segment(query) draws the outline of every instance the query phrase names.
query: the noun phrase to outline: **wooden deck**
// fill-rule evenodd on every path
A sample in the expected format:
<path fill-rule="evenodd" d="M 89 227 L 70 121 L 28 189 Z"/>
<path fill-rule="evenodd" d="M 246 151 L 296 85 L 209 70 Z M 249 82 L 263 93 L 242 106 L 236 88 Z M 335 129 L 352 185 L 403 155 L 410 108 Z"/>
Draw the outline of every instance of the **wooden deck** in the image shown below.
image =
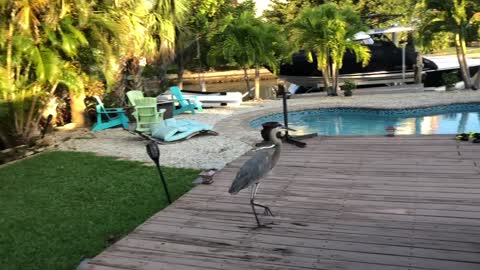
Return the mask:
<path fill-rule="evenodd" d="M 275 222 L 271 229 L 252 229 L 255 223 L 248 201 L 249 195 L 247 190 L 235 196 L 228 195 L 227 190 L 238 169 L 249 156 L 244 156 L 228 166 L 217 175 L 213 184 L 198 186 L 166 209 L 158 213 L 125 238 L 116 243 L 94 259 L 90 269 L 99 270 L 124 269 L 317 269 L 391 270 L 396 269 L 480 270 L 480 144 L 453 141 L 451 136 L 390 137 L 335 137 L 310 139 L 305 150 L 287 146 L 275 170 L 263 183 L 258 194 L 258 202 L 270 205 L 275 217 L 260 217 L 265 222 Z"/>

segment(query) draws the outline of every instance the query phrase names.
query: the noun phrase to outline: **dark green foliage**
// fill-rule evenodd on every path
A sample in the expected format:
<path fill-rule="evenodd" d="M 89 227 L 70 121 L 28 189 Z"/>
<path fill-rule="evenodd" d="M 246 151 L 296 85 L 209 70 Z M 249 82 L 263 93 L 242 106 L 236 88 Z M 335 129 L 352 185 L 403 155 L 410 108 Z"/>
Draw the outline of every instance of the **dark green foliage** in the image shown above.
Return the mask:
<path fill-rule="evenodd" d="M 358 6 L 362 14 L 362 15 L 373 14 L 395 14 L 402 15 L 402 12 L 410 8 L 415 4 L 416 0 L 359 0 Z"/>
<path fill-rule="evenodd" d="M 279 25 L 284 25 L 289 23 L 296 19 L 303 8 L 310 6 L 317 6 L 328 2 L 324 0 L 291 0 L 287 1 L 279 0 L 271 0 L 271 9 L 264 11 L 264 17 L 270 22 L 275 23 Z"/>
<path fill-rule="evenodd" d="M 455 86 L 456 83 L 460 81 L 460 79 L 457 73 L 453 72 L 449 73 L 446 73 L 442 74 L 442 80 L 447 89 L 448 90 Z"/>
<path fill-rule="evenodd" d="M 346 80 L 342 86 L 341 89 L 345 91 L 351 91 L 355 89 L 356 89 L 356 85 L 354 81 Z"/>
<path fill-rule="evenodd" d="M 468 33 L 474 27 L 478 27 L 480 20 L 478 19 L 480 10 L 480 0 L 424 0 L 419 7 L 422 22 L 418 30 L 420 34 L 421 42 L 424 47 L 429 48 L 434 40 L 436 35 L 447 32 L 454 34 L 455 45 L 457 52 L 457 57 L 460 64 L 461 77 L 465 84 L 465 89 L 474 89 L 472 82 L 471 77 L 466 59 L 466 45 Z"/>
<path fill-rule="evenodd" d="M 82 258 L 95 256 L 114 241 L 122 237 L 155 213 L 166 206 L 165 194 L 155 167 L 144 165 L 140 162 L 122 161 L 106 157 L 100 157 L 86 153 L 60 152 L 49 152 L 8 166 L 0 169 L 0 264 L 2 270 L 74 269 Z M 164 168 L 164 173 L 169 185 L 170 193 L 175 200 L 192 187 L 191 181 L 198 175 L 198 170 Z"/>

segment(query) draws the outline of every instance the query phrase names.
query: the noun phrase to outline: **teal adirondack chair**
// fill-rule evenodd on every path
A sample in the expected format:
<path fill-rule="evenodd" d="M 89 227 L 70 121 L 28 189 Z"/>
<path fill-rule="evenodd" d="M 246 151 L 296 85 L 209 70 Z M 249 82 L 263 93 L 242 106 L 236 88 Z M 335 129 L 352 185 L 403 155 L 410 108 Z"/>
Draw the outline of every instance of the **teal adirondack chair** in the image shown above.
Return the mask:
<path fill-rule="evenodd" d="M 174 105 L 174 108 L 173 115 L 177 115 L 182 113 L 186 111 L 191 111 L 193 115 L 194 113 L 195 115 L 195 107 L 199 111 L 203 111 L 202 104 L 197 99 L 197 97 L 194 97 L 194 99 L 193 104 L 190 99 L 185 99 L 180 89 L 176 86 L 173 86 L 169 88 L 169 89 L 172 95 L 172 99 L 174 102 L 178 102 L 180 108 L 177 109 Z"/>
<path fill-rule="evenodd" d="M 157 111 L 157 103 L 156 98 L 150 97 L 135 99 L 135 111 L 133 114 L 137 120 L 136 131 L 141 132 L 150 133 L 151 129 L 151 125 L 154 124 L 159 123 L 163 121 L 163 115 L 166 110 L 164 109 Z"/>
<path fill-rule="evenodd" d="M 97 122 L 93 125 L 92 131 L 98 131 L 102 130 L 121 125 L 124 128 L 128 128 L 128 119 L 123 108 L 105 108 L 101 100 L 98 96 L 94 96 L 98 104 L 96 107 L 97 115 Z"/>

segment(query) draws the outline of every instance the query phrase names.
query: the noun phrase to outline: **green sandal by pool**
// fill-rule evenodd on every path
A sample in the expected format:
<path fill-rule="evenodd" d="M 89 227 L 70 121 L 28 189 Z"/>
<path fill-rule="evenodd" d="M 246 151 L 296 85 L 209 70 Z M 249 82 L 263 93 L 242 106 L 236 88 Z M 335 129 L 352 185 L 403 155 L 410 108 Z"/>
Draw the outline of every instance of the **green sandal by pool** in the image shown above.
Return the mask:
<path fill-rule="evenodd" d="M 469 134 L 469 138 L 475 139 L 480 138 L 480 133 L 478 133 L 470 132 Z"/>

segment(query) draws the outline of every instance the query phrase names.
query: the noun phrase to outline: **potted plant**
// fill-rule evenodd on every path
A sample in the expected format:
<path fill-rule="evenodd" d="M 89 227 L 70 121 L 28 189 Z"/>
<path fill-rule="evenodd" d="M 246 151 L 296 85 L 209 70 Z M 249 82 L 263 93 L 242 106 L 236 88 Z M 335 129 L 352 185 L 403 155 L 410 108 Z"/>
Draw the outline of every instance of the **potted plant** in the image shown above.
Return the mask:
<path fill-rule="evenodd" d="M 348 80 L 347 79 L 341 87 L 344 93 L 344 96 L 352 96 L 354 88 L 355 90 L 356 88 L 356 84 L 352 81 Z"/>
<path fill-rule="evenodd" d="M 446 88 L 446 91 L 450 91 L 455 89 L 455 85 L 459 80 L 459 78 L 457 74 L 452 72 L 450 73 L 446 73 L 442 74 L 442 80 Z"/>

